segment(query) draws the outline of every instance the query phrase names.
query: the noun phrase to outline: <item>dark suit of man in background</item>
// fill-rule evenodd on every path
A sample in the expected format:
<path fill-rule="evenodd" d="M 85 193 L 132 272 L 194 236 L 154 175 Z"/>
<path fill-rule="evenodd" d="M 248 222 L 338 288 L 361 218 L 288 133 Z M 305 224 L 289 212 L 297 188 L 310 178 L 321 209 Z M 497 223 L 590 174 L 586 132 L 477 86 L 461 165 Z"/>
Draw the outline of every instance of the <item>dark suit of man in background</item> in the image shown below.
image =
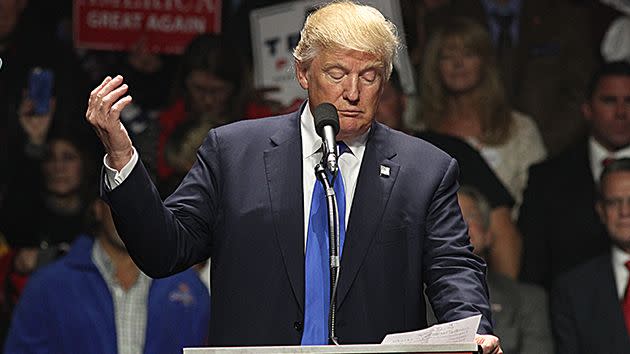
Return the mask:
<path fill-rule="evenodd" d="M 322 7 L 308 17 L 295 51 L 297 80 L 308 92 L 308 102 L 300 111 L 284 116 L 237 123 L 212 130 L 199 151 L 198 160 L 175 193 L 162 203 L 118 118 L 119 111 L 131 101 L 121 77 L 107 78 L 91 95 L 87 118 L 93 124 L 107 149 L 106 197 L 111 204 L 120 233 L 136 263 L 150 276 L 163 276 L 180 271 L 207 257 L 212 257 L 212 309 L 210 345 L 300 344 L 305 310 L 305 220 L 310 202 L 308 187 L 313 185 L 313 159 L 322 155 L 317 149 L 311 110 L 324 102 L 332 102 L 339 112 L 341 129 L 336 138 L 348 144 L 350 152 L 344 155 L 356 164 L 345 170 L 339 157 L 348 200 L 347 225 L 337 297 L 337 335 L 340 343 L 376 343 L 388 333 L 426 327 L 422 290 L 424 282 L 439 321 L 448 321 L 481 313 L 483 317 L 478 333 L 492 333 L 482 259 L 473 256 L 456 199 L 457 163 L 432 145 L 373 122 L 383 85 L 390 75 L 397 42 L 394 27 L 376 9 L 343 1 Z M 501 353 L 496 336 L 479 334 L 475 339 L 487 353 Z"/>
<path fill-rule="evenodd" d="M 630 159 L 623 158 L 608 164 L 601 176 L 598 201 L 596 209 L 613 244 L 605 254 L 595 258 L 557 279 L 551 294 L 553 328 L 557 346 L 557 354 L 603 353 L 630 353 L 630 293 L 628 288 L 630 253 Z"/>
<path fill-rule="evenodd" d="M 594 206 L 597 199 L 596 184 L 605 158 L 630 156 L 630 109 L 627 104 L 630 99 L 630 64 L 623 62 L 604 63 L 596 72 L 587 88 L 587 97 L 582 107 L 584 116 L 590 127 L 589 136 L 559 155 L 531 167 L 528 181 L 519 215 L 518 225 L 523 235 L 523 248 L 522 279 L 540 284 L 549 289 L 554 278 L 576 266 L 607 251 L 609 247 L 608 239 L 602 236 L 605 230 L 596 213 Z"/>

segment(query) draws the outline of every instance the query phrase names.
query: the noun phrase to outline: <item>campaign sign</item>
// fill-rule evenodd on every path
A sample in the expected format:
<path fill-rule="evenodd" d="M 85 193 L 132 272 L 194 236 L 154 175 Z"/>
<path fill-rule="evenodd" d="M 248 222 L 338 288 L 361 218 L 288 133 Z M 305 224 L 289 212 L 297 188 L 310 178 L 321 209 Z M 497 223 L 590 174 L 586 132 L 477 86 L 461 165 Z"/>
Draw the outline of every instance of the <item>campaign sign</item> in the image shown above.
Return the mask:
<path fill-rule="evenodd" d="M 279 91 L 269 92 L 269 98 L 287 105 L 296 99 L 305 98 L 307 93 L 299 86 L 295 77 L 292 52 L 299 40 L 301 29 L 308 13 L 308 9 L 313 6 L 313 1 L 297 1 L 289 3 L 271 6 L 255 10 L 250 13 L 251 30 L 254 65 L 254 85 L 258 88 L 277 88 Z"/>
<path fill-rule="evenodd" d="M 73 28 L 75 45 L 80 48 L 107 50 L 128 50 L 139 43 L 143 43 L 149 51 L 158 53 L 181 54 L 192 38 L 199 34 L 208 32 L 215 33 L 219 32 L 221 28 L 221 0 L 75 0 L 73 6 Z"/>
<path fill-rule="evenodd" d="M 295 77 L 294 60 L 292 53 L 300 38 L 300 31 L 308 14 L 314 10 L 322 1 L 297 1 L 256 9 L 250 13 L 251 33 L 254 64 L 254 85 L 258 88 L 276 88 L 280 90 L 269 93 L 269 98 L 273 99 L 288 105 L 296 99 L 306 98 L 306 92 L 299 85 Z M 403 88 L 407 94 L 415 93 L 414 74 L 404 42 L 404 34 L 399 0 L 364 0 L 363 3 L 376 7 L 391 21 L 397 26 L 402 44 L 401 48 L 395 60 L 395 65 L 398 70 Z"/>

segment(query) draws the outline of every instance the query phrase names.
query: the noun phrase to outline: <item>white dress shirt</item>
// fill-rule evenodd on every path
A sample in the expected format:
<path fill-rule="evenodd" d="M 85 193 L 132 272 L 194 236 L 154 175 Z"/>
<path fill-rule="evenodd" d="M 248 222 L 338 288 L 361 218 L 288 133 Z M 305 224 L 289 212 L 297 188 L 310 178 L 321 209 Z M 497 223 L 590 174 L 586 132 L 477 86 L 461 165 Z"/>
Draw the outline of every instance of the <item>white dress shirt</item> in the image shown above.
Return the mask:
<path fill-rule="evenodd" d="M 611 257 L 613 269 L 617 290 L 618 299 L 622 300 L 624 298 L 625 292 L 628 282 L 630 275 L 630 271 L 626 268 L 625 263 L 630 260 L 630 255 L 621 249 L 618 246 L 612 245 Z"/>
<path fill-rule="evenodd" d="M 613 152 L 609 151 L 598 142 L 591 136 L 589 139 L 589 153 L 591 170 L 593 174 L 594 180 L 598 185 L 599 183 L 600 176 L 603 170 L 602 162 L 607 158 L 630 158 L 630 146 L 624 148 Z"/>
<path fill-rule="evenodd" d="M 119 171 L 116 170 L 108 165 L 107 160 L 107 155 L 104 156 L 103 161 L 105 168 L 105 184 L 106 188 L 110 191 L 114 189 L 120 185 L 129 175 L 135 166 L 139 159 L 138 154 L 135 148 L 136 147 L 132 147 L 133 151 L 132 156 L 129 162 Z"/>
<path fill-rule="evenodd" d="M 118 354 L 134 354 L 143 352 L 146 337 L 146 333 L 148 313 L 148 297 L 152 279 L 140 271 L 137 280 L 129 289 L 125 290 L 118 282 L 116 275 L 116 270 L 113 263 L 101 245 L 100 241 L 95 240 L 92 252 L 92 260 L 106 283 L 111 293 L 114 310 L 114 314 Z"/>
<path fill-rule="evenodd" d="M 308 225 L 313 191 L 316 180 L 314 170 L 315 165 L 321 160 L 322 156 L 320 149 L 322 145 L 322 139 L 316 134 L 313 117 L 308 104 L 306 104 L 301 116 L 300 131 L 302 139 L 303 175 L 304 228 L 305 246 L 308 229 Z M 343 141 L 349 148 L 351 153 L 345 153 L 340 156 L 338 163 L 344 182 L 344 187 L 346 200 L 345 219 L 346 228 L 348 223 L 350 212 L 362 159 L 365 151 L 365 146 L 369 132 L 366 133 L 352 140 Z"/>
<path fill-rule="evenodd" d="M 307 236 L 311 202 L 315 181 L 314 167 L 321 159 L 323 153 L 319 150 L 322 144 L 321 138 L 316 134 L 313 116 L 307 103 L 300 117 L 300 133 L 302 138 L 303 196 L 305 246 Z M 344 141 L 349 148 L 351 153 L 345 153 L 341 155 L 338 162 L 341 173 L 343 177 L 346 200 L 345 225 L 347 226 L 360 168 L 369 131 L 354 139 Z M 131 159 L 119 172 L 107 165 L 107 154 L 103 160 L 105 167 L 105 184 L 107 189 L 112 190 L 118 186 L 128 177 L 138 160 L 138 152 L 134 149 Z"/>

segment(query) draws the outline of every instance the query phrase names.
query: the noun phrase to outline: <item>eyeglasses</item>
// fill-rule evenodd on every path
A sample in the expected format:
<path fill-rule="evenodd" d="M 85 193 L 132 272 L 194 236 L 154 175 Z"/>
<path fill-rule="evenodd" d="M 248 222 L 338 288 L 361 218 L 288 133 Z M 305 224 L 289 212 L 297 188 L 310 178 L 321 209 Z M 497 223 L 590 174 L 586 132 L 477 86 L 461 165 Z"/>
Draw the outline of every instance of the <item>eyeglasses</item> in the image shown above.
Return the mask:
<path fill-rule="evenodd" d="M 630 196 L 626 197 L 606 198 L 602 198 L 602 203 L 605 208 L 611 210 L 615 209 L 613 210 L 621 211 L 624 206 L 628 207 L 630 210 Z"/>

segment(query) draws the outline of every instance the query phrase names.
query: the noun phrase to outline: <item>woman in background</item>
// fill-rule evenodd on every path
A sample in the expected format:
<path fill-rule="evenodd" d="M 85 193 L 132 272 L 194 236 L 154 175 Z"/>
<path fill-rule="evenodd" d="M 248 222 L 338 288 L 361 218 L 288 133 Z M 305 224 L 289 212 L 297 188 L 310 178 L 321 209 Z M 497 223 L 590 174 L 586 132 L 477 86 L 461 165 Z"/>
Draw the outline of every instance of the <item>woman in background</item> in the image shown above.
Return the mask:
<path fill-rule="evenodd" d="M 426 48 L 421 89 L 421 122 L 425 129 L 458 137 L 465 140 L 477 149 L 511 193 L 516 202 L 512 212 L 513 218 L 517 216 L 523 193 L 526 186 L 529 166 L 546 158 L 546 150 L 537 126 L 531 118 L 519 112 L 513 111 L 507 101 L 504 87 L 496 63 L 495 52 L 487 30 L 473 20 L 462 18 L 454 18 L 434 33 Z"/>
<path fill-rule="evenodd" d="M 85 218 L 87 210 L 86 201 L 95 195 L 96 181 L 92 160 L 85 143 L 70 133 L 53 131 L 47 140 L 44 154 L 41 160 L 35 158 L 18 167 L 18 171 L 10 184 L 7 195 L 0 212 L 0 220 L 9 244 L 15 251 L 14 270 L 21 274 L 29 274 L 37 268 L 50 262 L 66 252 L 72 241 L 85 230 Z"/>
<path fill-rule="evenodd" d="M 211 128 L 243 118 L 245 93 L 249 83 L 248 71 L 240 52 L 226 38 L 213 34 L 201 34 L 193 39 L 187 47 L 181 58 L 175 80 L 171 106 L 161 113 L 159 120 L 160 130 L 159 134 L 157 175 L 161 194 L 165 196 L 170 194 L 179 182 L 180 176 L 175 176 L 175 166 L 171 166 L 166 159 L 165 148 L 171 135 L 184 122 L 198 121 L 202 117 Z"/>

